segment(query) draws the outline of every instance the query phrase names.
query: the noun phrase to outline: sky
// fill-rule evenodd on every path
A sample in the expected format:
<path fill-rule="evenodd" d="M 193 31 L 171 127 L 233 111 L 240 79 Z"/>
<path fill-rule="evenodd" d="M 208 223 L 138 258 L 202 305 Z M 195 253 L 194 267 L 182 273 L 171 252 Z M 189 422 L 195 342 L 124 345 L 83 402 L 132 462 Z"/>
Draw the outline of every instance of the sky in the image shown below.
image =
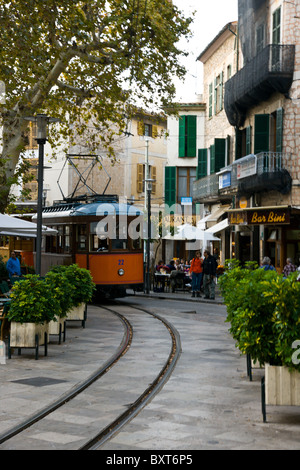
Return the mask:
<path fill-rule="evenodd" d="M 196 60 L 200 54 L 222 29 L 227 23 L 238 19 L 238 0 L 173 0 L 173 3 L 183 12 L 185 16 L 190 16 L 191 12 L 196 11 L 191 27 L 193 34 L 193 38 L 188 41 L 181 41 L 180 45 L 185 51 L 189 51 L 189 56 L 182 61 L 188 71 L 184 82 L 178 80 L 174 80 L 176 87 L 176 100 L 183 102 L 191 102 L 196 101 L 197 95 L 203 93 L 202 82 L 202 63 Z"/>

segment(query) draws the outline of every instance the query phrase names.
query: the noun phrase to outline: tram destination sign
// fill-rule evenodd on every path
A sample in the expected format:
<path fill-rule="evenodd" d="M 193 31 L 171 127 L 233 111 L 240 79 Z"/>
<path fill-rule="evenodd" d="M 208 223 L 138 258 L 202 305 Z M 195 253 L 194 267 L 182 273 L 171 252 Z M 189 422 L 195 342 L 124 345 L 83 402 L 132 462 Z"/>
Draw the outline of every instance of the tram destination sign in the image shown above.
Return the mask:
<path fill-rule="evenodd" d="M 228 213 L 228 219 L 230 225 L 275 225 L 290 224 L 290 212 L 288 208 L 278 208 L 280 209 L 272 208 L 258 208 L 260 209 L 243 210 L 233 211 Z"/>

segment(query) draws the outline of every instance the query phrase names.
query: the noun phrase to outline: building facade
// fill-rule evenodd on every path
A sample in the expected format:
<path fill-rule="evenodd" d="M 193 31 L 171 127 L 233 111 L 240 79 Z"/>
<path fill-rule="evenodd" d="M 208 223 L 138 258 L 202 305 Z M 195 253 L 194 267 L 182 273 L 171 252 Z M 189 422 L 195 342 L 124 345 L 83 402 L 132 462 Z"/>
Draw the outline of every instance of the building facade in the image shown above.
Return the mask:
<path fill-rule="evenodd" d="M 280 0 L 238 0 L 238 34 L 239 40 L 237 70 L 225 84 L 224 95 L 224 109 L 229 123 L 232 127 L 232 158 L 219 171 L 219 188 L 215 190 L 215 198 L 223 202 L 225 197 L 232 207 L 227 211 L 228 219 L 226 246 L 226 257 L 236 257 L 242 261 L 253 260 L 260 262 L 263 256 L 269 256 L 277 270 L 281 273 L 287 257 L 291 257 L 297 263 L 300 252 L 299 184 L 300 114 L 299 110 L 300 98 L 300 41 L 299 30 L 300 6 L 298 1 L 287 2 Z M 195 183 L 195 191 L 199 192 L 202 185 L 201 179 Z M 220 182 L 224 178 L 226 182 L 226 189 Z"/>

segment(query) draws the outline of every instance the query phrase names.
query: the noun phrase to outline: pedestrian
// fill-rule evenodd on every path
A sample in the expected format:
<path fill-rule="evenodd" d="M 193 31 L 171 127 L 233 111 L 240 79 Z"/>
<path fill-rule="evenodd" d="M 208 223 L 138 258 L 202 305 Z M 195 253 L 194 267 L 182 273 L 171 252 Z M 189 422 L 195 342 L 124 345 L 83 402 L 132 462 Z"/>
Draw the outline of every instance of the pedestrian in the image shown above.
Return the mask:
<path fill-rule="evenodd" d="M 209 299 L 215 299 L 215 280 L 216 276 L 217 264 L 215 257 L 211 255 L 209 250 L 207 248 L 204 252 L 203 269 L 203 282 L 204 298 Z"/>
<path fill-rule="evenodd" d="M 262 265 L 259 267 L 266 271 L 270 270 L 272 271 L 276 271 L 275 267 L 271 264 L 271 260 L 270 258 L 265 256 L 262 261 Z"/>
<path fill-rule="evenodd" d="M 288 263 L 284 266 L 283 270 L 283 274 L 286 279 L 290 273 L 296 271 L 296 267 L 293 263 L 292 259 L 291 258 L 287 258 L 286 263 Z"/>
<path fill-rule="evenodd" d="M 11 252 L 11 256 L 9 259 L 6 264 L 6 268 L 9 274 L 10 280 L 12 280 L 17 277 L 20 277 L 21 275 L 21 269 L 20 262 L 16 255 L 16 252 L 14 251 Z"/>
<path fill-rule="evenodd" d="M 192 297 L 201 297 L 200 293 L 200 289 L 202 278 L 202 265 L 201 252 L 197 250 L 195 258 L 192 259 L 190 267 L 190 273 L 192 277 Z"/>

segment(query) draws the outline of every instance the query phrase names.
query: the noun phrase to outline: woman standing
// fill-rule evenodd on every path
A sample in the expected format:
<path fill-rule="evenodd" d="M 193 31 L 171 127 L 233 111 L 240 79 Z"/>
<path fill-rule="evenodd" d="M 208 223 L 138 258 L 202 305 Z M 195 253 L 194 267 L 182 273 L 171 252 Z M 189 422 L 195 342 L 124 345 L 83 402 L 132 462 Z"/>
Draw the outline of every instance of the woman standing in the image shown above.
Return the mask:
<path fill-rule="evenodd" d="M 195 297 L 197 294 L 197 297 L 201 297 L 200 293 L 200 289 L 202 278 L 202 264 L 201 253 L 202 252 L 198 251 L 196 253 L 196 257 L 192 259 L 190 268 L 190 272 L 192 276 L 192 297 Z"/>

